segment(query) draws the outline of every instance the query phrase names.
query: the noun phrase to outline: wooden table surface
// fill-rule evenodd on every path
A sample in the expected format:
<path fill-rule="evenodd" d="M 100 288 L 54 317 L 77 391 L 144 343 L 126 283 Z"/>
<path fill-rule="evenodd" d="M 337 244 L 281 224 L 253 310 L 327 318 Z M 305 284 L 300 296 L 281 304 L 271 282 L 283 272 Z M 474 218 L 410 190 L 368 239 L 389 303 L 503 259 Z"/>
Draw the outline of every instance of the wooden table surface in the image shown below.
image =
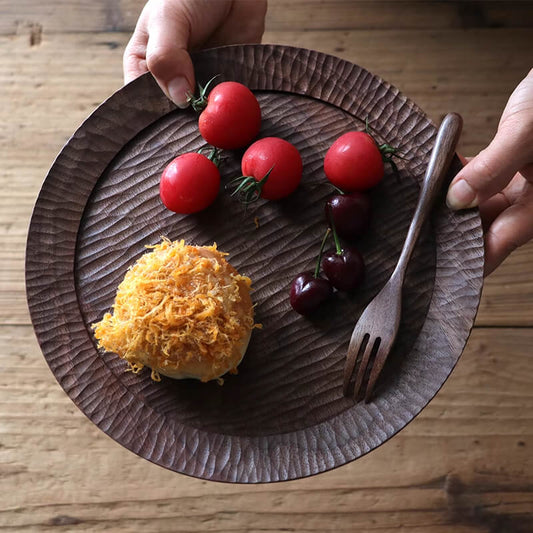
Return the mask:
<path fill-rule="evenodd" d="M 42 181 L 56 154 L 83 119 L 122 84 L 121 56 L 144 2 L 137 0 L 17 0 L 0 0 L 0 364 L 0 530 L 5 531 L 170 531 L 174 532 L 357 531 L 444 533 L 533 531 L 533 366 L 533 242 L 517 251 L 486 282 L 476 325 L 459 364 L 437 397 L 405 430 L 372 453 L 342 468 L 308 479 L 269 485 L 245 486 L 208 482 L 179 475 L 144 461 L 111 440 L 84 417 L 60 388 L 44 361 L 32 329 L 25 297 L 24 257 L 28 223 Z M 331 53 L 356 63 L 385 78 L 421 106 L 436 123 L 449 110 L 463 114 L 465 125 L 459 151 L 472 156 L 491 140 L 509 93 L 533 65 L 533 2 L 362 2 L 335 0 L 271 0 L 264 42 L 295 45 Z"/>

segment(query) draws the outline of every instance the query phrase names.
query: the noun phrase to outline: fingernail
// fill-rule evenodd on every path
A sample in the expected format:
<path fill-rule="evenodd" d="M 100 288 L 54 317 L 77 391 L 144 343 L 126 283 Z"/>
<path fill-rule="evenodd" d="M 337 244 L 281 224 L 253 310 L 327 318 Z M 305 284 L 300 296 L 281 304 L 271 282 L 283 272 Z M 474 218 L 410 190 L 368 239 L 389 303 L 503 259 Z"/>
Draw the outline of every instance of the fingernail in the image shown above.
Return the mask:
<path fill-rule="evenodd" d="M 168 83 L 168 91 L 170 99 L 180 108 L 184 109 L 184 108 L 188 107 L 189 103 L 187 100 L 188 94 L 190 92 L 190 88 L 189 84 L 185 78 L 180 76 L 180 77 L 175 78 Z"/>
<path fill-rule="evenodd" d="M 452 185 L 447 193 L 446 202 L 449 208 L 453 210 L 464 209 L 477 206 L 477 198 L 474 190 L 465 179 L 460 179 Z"/>

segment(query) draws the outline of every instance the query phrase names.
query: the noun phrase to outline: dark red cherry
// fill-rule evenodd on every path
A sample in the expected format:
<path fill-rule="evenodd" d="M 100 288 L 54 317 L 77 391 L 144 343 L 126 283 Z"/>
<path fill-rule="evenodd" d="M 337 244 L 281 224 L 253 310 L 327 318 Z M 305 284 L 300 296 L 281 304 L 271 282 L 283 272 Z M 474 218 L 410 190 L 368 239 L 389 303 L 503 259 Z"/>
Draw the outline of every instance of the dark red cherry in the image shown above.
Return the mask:
<path fill-rule="evenodd" d="M 311 272 L 307 272 L 298 275 L 292 283 L 290 293 L 290 303 L 294 310 L 300 314 L 304 315 L 308 315 L 315 311 L 333 292 L 332 287 L 329 281 L 323 278 L 317 277 Z"/>
<path fill-rule="evenodd" d="M 340 253 L 336 250 L 332 250 L 324 254 L 322 260 L 322 270 L 332 285 L 336 288 L 340 290 L 350 291 L 358 287 L 361 283 L 364 277 L 365 268 L 363 257 L 355 247 L 346 247 Z"/>
<path fill-rule="evenodd" d="M 347 240 L 352 241 L 361 236 L 369 226 L 371 214 L 371 203 L 368 195 L 361 192 L 355 192 L 348 194 L 343 194 L 335 195 L 327 200 L 325 208 L 327 222 L 331 225 L 331 216 L 334 225 L 339 236 Z"/>

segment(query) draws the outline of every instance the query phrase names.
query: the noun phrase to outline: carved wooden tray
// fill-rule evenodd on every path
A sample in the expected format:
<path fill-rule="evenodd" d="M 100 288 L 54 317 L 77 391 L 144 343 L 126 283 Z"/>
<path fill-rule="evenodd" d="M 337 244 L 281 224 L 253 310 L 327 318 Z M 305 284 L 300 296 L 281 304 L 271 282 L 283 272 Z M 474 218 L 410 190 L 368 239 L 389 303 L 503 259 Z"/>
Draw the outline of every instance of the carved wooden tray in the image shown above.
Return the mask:
<path fill-rule="evenodd" d="M 397 344 L 377 388 L 374 402 L 357 405 L 342 395 L 342 369 L 351 331 L 363 307 L 384 283 L 396 262 L 412 213 L 437 129 L 419 108 L 389 84 L 354 64 L 314 51 L 271 45 L 244 45 L 199 52 L 194 58 L 199 82 L 222 72 L 222 79 L 241 81 L 257 93 L 264 116 L 260 136 L 280 135 L 298 146 L 304 160 L 304 179 L 296 194 L 281 202 L 259 202 L 246 210 L 223 190 L 212 207 L 198 215 L 180 216 L 165 210 L 158 197 L 158 182 L 163 167 L 177 154 L 202 147 L 194 111 L 177 109 L 165 98 L 150 75 L 143 76 L 111 96 L 77 130 L 56 159 L 39 193 L 29 230 L 26 261 L 27 296 L 35 331 L 49 366 L 66 393 L 93 422 L 116 441 L 141 456 L 169 469 L 201 478 L 233 482 L 266 482 L 293 479 L 326 471 L 362 456 L 391 437 L 413 419 L 439 390 L 459 358 L 472 328 L 482 288 L 483 256 L 481 224 L 476 210 L 451 214 L 441 202 L 414 255 L 406 279 L 403 319 Z M 148 369 L 138 376 L 125 372 L 125 363 L 114 355 L 98 353 L 89 327 L 112 305 L 116 289 L 128 266 L 163 235 L 199 245 L 217 243 L 237 269 L 253 279 L 256 319 L 264 328 L 255 332 L 238 375 L 228 377 L 223 385 L 164 379 L 160 384 L 151 381 Z M 323 176 L 322 160 L 332 140 L 349 129 L 363 129 L 367 117 L 379 140 L 398 147 L 406 158 L 399 161 L 399 179 L 390 172 L 372 194 L 374 213 L 371 229 L 359 245 L 368 265 L 365 284 L 354 296 L 339 295 L 312 321 L 292 312 L 288 298 L 290 282 L 297 273 L 312 268 L 324 230 L 323 204 L 332 191 Z M 228 152 L 222 171 L 224 180 L 239 174 L 239 152 Z M 461 166 L 456 157 L 453 173 Z"/>

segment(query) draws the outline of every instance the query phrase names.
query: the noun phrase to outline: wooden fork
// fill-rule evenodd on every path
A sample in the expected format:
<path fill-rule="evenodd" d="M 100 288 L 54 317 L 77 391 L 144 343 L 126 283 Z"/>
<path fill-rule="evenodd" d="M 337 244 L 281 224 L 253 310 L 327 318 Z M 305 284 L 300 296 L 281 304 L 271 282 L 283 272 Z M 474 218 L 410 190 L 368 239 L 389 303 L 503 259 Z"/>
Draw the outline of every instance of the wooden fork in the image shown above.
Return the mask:
<path fill-rule="evenodd" d="M 443 185 L 462 129 L 462 118 L 459 114 L 451 113 L 444 118 L 438 131 L 435 143 L 426 172 L 417 205 L 400 257 L 393 273 L 383 288 L 364 310 L 353 331 L 350 342 L 344 372 L 344 395 L 353 397 L 356 402 L 364 398 L 368 403 L 375 385 L 396 338 L 400 322 L 403 284 L 407 266 L 423 225 L 426 220 Z M 353 391 L 350 395 L 350 385 L 355 369 L 355 381 Z"/>

